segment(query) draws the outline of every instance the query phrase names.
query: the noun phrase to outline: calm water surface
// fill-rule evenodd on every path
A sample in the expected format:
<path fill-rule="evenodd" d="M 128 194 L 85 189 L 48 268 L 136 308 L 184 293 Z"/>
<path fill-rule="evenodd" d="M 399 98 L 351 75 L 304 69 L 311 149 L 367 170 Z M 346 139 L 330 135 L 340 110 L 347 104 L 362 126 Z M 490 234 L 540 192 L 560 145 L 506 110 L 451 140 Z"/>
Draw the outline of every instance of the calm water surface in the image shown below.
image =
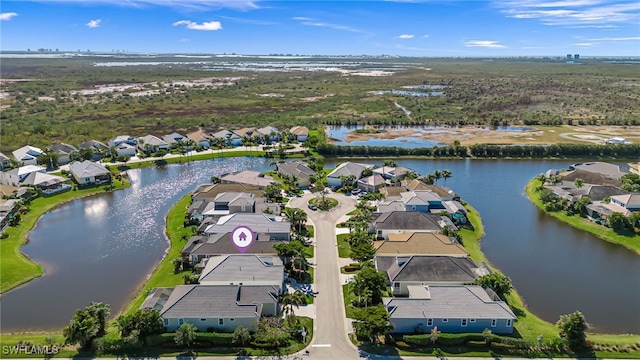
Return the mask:
<path fill-rule="evenodd" d="M 165 223 L 164 218 L 170 208 L 177 200 L 191 191 L 199 184 L 208 182 L 211 176 L 242 169 L 269 170 L 269 161 L 262 158 L 235 158 L 205 161 L 129 170 L 128 175 L 133 186 L 123 190 L 72 201 L 42 216 L 29 236 L 30 242 L 21 248 L 25 254 L 45 267 L 46 275 L 1 296 L 0 310 L 2 331 L 58 329 L 67 325 L 76 309 L 85 307 L 93 301 L 111 304 L 111 311 L 114 315 L 130 300 L 161 258 L 167 247 L 167 241 L 164 234 Z"/>
<path fill-rule="evenodd" d="M 612 245 L 585 232 L 576 230 L 544 214 L 527 199 L 524 188 L 530 179 L 550 168 L 566 168 L 570 162 L 562 161 L 456 160 L 403 160 L 398 163 L 413 169 L 422 175 L 436 170 L 449 169 L 454 175 L 445 183 L 480 212 L 487 233 L 481 242 L 482 250 L 491 263 L 512 279 L 513 284 L 532 312 L 547 321 L 555 323 L 561 315 L 581 310 L 594 331 L 616 333 L 640 333 L 640 256 L 619 246 Z M 326 162 L 327 167 L 336 163 Z"/>
<path fill-rule="evenodd" d="M 234 158 L 148 168 L 130 171 L 131 188 L 113 193 L 74 201 L 44 215 L 29 236 L 32 241 L 22 248 L 26 254 L 46 267 L 47 275 L 1 296 L 2 331 L 56 329 L 66 325 L 75 310 L 95 301 L 110 303 L 114 314 L 128 302 L 161 257 L 167 246 L 164 234 L 164 217 L 172 204 L 200 183 L 207 182 L 212 175 L 245 168 L 263 171 L 269 169 L 269 160 L 253 158 Z M 545 215 L 527 200 L 523 188 L 531 178 L 549 168 L 567 167 L 568 163 L 552 161 L 457 160 L 402 160 L 399 164 L 410 167 L 422 174 L 448 168 L 455 175 L 445 183 L 481 212 L 486 233 L 481 243 L 482 249 L 491 263 L 511 278 L 514 285 L 532 311 L 547 321 L 556 322 L 560 314 L 581 310 L 597 332 L 640 333 L 640 256 L 618 246 L 611 245 L 590 235 L 573 229 Z M 326 161 L 326 166 L 334 166 L 335 162 Z"/>

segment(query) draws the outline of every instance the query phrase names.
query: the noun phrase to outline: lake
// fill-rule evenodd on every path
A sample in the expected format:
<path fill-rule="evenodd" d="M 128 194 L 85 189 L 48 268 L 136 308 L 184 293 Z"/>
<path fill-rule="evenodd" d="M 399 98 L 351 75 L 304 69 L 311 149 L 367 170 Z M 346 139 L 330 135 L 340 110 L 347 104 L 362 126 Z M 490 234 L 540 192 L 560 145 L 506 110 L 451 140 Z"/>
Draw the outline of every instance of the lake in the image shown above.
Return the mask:
<path fill-rule="evenodd" d="M 76 309 L 86 307 L 92 300 L 110 303 L 113 315 L 135 296 L 136 292 L 162 256 L 167 246 L 164 230 L 164 217 L 173 204 L 197 185 L 208 181 L 210 176 L 241 169 L 269 170 L 270 160 L 258 158 L 229 158 L 132 170 L 128 171 L 132 186 L 124 190 L 72 201 L 44 215 L 29 235 L 31 241 L 21 250 L 46 268 L 46 275 L 1 296 L 2 331 L 58 329 L 66 325 Z M 612 245 L 561 223 L 539 211 L 525 196 L 524 187 L 531 178 L 547 169 L 566 167 L 570 162 L 541 160 L 403 160 L 398 162 L 423 174 L 444 169 L 452 170 L 453 176 L 445 182 L 481 213 L 487 234 L 481 241 L 481 248 L 491 263 L 509 277 L 531 311 L 546 320 L 555 323 L 560 315 L 579 310 L 583 312 L 593 331 L 613 333 L 640 333 L 640 256 L 619 246 Z M 334 166 L 336 162 L 327 160 L 326 166 Z"/>

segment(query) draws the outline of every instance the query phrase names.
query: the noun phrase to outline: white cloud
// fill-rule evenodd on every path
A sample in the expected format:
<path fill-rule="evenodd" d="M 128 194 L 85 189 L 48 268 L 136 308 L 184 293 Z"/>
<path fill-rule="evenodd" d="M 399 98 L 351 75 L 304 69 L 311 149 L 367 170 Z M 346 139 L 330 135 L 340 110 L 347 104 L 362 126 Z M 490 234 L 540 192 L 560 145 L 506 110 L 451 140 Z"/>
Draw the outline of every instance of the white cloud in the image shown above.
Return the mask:
<path fill-rule="evenodd" d="M 190 42 L 191 40 L 187 38 L 183 38 L 179 40 L 179 42 L 186 43 L 186 42 Z"/>
<path fill-rule="evenodd" d="M 214 21 L 204 22 L 200 24 L 189 20 L 182 20 L 173 23 L 173 26 L 185 25 L 188 29 L 195 30 L 210 31 L 214 31 L 222 29 L 222 24 L 218 21 Z"/>
<path fill-rule="evenodd" d="M 481 40 L 469 40 L 471 41 L 467 41 L 463 44 L 467 47 L 481 47 L 498 49 L 501 48 L 505 48 L 506 46 L 499 44 L 499 41 Z"/>
<path fill-rule="evenodd" d="M 101 23 L 101 19 L 94 19 L 96 20 L 91 20 L 85 25 L 90 28 L 95 28 L 99 27 Z"/>
<path fill-rule="evenodd" d="M 598 45 L 598 43 L 584 42 L 582 43 L 578 43 L 572 44 L 575 46 L 586 47 L 590 47 Z"/>
<path fill-rule="evenodd" d="M 499 8 L 502 13 L 509 17 L 521 19 L 537 19 L 546 25 L 571 27 L 575 26 L 598 27 L 619 23 L 626 23 L 637 24 L 640 20 L 640 3 L 626 0 L 563 0 L 542 2 L 534 0 L 494 0 L 493 4 Z"/>
<path fill-rule="evenodd" d="M 429 38 L 431 36 L 427 34 L 426 34 L 421 37 L 425 38 Z"/>
<path fill-rule="evenodd" d="M 609 37 L 605 38 L 599 38 L 589 39 L 589 41 L 640 41 L 640 37 Z"/>
<path fill-rule="evenodd" d="M 13 17 L 18 16 L 18 14 L 14 12 L 9 12 L 7 13 L 0 13 L 0 21 L 8 21 L 12 19 Z"/>
<path fill-rule="evenodd" d="M 262 0 L 40 0 L 52 3 L 58 2 L 63 3 L 75 3 L 108 4 L 129 7 L 162 6 L 191 11 L 198 11 L 215 10 L 224 8 L 228 8 L 237 10 L 246 11 L 260 8 L 257 3 Z"/>
<path fill-rule="evenodd" d="M 294 20 L 300 21 L 302 25 L 309 26 L 330 28 L 336 30 L 351 32 L 355 33 L 368 34 L 367 32 L 362 30 L 345 25 L 331 23 L 319 21 L 315 19 L 306 17 L 293 17 Z"/>
<path fill-rule="evenodd" d="M 403 34 L 396 37 L 399 39 L 411 39 L 415 37 L 414 35 L 410 34 Z"/>

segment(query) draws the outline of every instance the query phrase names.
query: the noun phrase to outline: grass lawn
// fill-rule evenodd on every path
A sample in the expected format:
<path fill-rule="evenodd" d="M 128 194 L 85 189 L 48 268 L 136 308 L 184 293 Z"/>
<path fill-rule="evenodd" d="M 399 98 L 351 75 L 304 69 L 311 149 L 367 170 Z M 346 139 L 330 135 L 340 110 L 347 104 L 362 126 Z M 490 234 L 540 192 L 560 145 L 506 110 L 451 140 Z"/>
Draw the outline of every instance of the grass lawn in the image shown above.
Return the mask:
<path fill-rule="evenodd" d="M 349 234 L 339 234 L 337 237 L 338 251 L 340 259 L 341 258 L 349 258 L 351 253 L 350 246 L 347 242 L 347 237 L 348 239 Z"/>
<path fill-rule="evenodd" d="M 599 238 L 609 242 L 623 246 L 630 250 L 640 254 L 640 236 L 630 232 L 626 235 L 617 233 L 612 229 L 602 225 L 597 224 L 589 220 L 578 215 L 567 215 L 565 211 L 550 212 L 546 211 L 543 204 L 535 190 L 541 185 L 539 179 L 533 179 L 527 184 L 526 189 L 527 196 L 531 202 L 551 216 L 575 228 L 589 232 Z"/>
<path fill-rule="evenodd" d="M 357 300 L 357 298 L 354 294 L 349 292 L 349 284 L 344 284 L 343 286 L 342 284 L 343 296 L 343 301 L 345 308 L 346 317 L 349 318 L 353 318 L 354 314 L 353 313 L 355 309 L 351 304 L 353 301 Z"/>
<path fill-rule="evenodd" d="M 328 210 L 338 205 L 338 200 L 330 197 L 325 197 L 326 205 L 326 206 L 323 205 L 323 201 L 322 197 L 317 197 L 309 200 L 308 204 L 314 204 L 319 210 L 324 211 Z"/>
<path fill-rule="evenodd" d="M 29 240 L 27 236 L 38 220 L 41 216 L 50 210 L 66 202 L 74 199 L 104 192 L 103 186 L 83 189 L 73 190 L 47 197 L 39 197 L 33 200 L 28 207 L 30 210 L 25 214 L 23 214 L 19 225 L 15 227 L 8 227 L 4 230 L 8 237 L 0 241 L 0 294 L 7 291 L 42 275 L 43 271 L 42 267 L 29 259 L 20 251 L 20 247 Z M 130 186 L 129 182 L 123 180 L 122 182 L 114 180 L 115 190 L 121 189 Z"/>
<path fill-rule="evenodd" d="M 166 233 L 170 241 L 171 246 L 167 254 L 161 261 L 136 297 L 128 305 L 122 313 L 131 313 L 140 307 L 150 290 L 156 287 L 170 287 L 184 284 L 183 277 L 184 272 L 176 274 L 173 273 L 174 266 L 172 260 L 181 256 L 181 251 L 189 237 L 193 234 L 192 229 L 183 227 L 183 223 L 190 201 L 190 195 L 186 195 L 177 202 L 169 211 L 167 217 Z"/>
<path fill-rule="evenodd" d="M 161 160 L 166 164 L 181 163 L 193 161 L 205 160 L 218 158 L 237 157 L 265 157 L 265 151 L 249 150 L 232 150 L 234 151 L 229 151 L 209 153 L 197 154 L 186 156 L 171 158 L 165 158 Z M 144 161 L 128 163 L 127 162 L 126 167 L 132 169 L 146 167 L 156 165 L 156 160 L 150 160 L 148 161 Z M 105 163 L 105 165 L 110 165 L 109 163 Z"/>

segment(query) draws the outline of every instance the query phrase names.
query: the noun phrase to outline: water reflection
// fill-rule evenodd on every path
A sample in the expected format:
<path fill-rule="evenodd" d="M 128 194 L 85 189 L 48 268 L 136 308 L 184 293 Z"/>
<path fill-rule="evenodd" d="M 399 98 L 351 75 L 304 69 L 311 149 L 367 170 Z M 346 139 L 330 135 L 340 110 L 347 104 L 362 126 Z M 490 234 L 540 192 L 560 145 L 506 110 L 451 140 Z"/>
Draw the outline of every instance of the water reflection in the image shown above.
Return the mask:
<path fill-rule="evenodd" d="M 92 224 L 97 225 L 106 220 L 106 215 L 108 203 L 106 196 L 102 197 L 98 197 L 87 200 L 84 210 L 85 220 Z"/>

